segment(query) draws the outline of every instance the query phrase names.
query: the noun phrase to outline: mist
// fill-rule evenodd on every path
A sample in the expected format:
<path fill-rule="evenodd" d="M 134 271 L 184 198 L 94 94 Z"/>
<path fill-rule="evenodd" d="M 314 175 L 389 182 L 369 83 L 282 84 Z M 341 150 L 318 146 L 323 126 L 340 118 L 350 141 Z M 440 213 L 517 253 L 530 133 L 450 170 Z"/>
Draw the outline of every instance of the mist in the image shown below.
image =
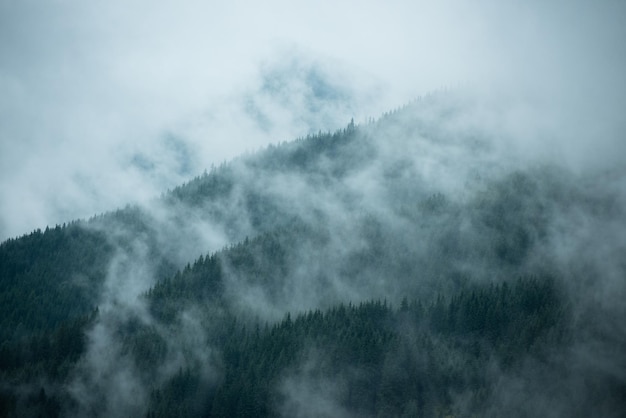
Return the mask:
<path fill-rule="evenodd" d="M 21 2 L 5 0 L 1 5 L 0 60 L 0 127 L 1 182 L 0 237 L 4 238 L 114 209 L 130 202 L 147 202 L 167 189 L 241 153 L 317 131 L 336 130 L 353 117 L 358 124 L 434 90 L 470 85 L 497 113 L 475 123 L 505 124 L 519 152 L 563 161 L 576 166 L 614 161 L 623 153 L 621 110 L 625 104 L 623 27 L 624 5 L 609 0 L 590 7 L 583 2 L 514 2 L 505 6 L 497 2 L 446 1 L 437 3 L 395 1 L 390 4 L 321 2 L 313 6 L 277 1 L 263 7 L 243 3 L 220 5 L 192 1 L 154 5 L 142 1 L 97 3 L 87 6 L 75 1 Z"/>
<path fill-rule="evenodd" d="M 98 316 L 85 332 L 86 351 L 71 368 L 66 391 L 68 413 L 118 416 L 142 414 L 161 389 L 177 379 L 192 381 L 182 370 L 200 371 L 189 412 L 202 410 L 202 399 L 228 371 L 223 353 L 213 345 L 231 315 L 248 326 L 280 323 L 287 315 L 380 299 L 397 307 L 406 296 L 427 301 L 473 286 L 507 283 L 515 276 L 556 276 L 577 332 L 563 351 L 547 354 L 544 364 L 528 354 L 517 373 L 501 369 L 497 360 L 486 373 L 495 388 L 483 412 L 491 416 L 549 409 L 557 416 L 591 413 L 594 405 L 608 417 L 615 413 L 618 398 L 585 389 L 585 380 L 623 389 L 626 335 L 619 325 L 624 318 L 626 227 L 625 106 L 626 6 L 619 2 L 515 2 L 508 4 L 456 0 L 437 3 L 395 1 L 382 7 L 374 2 L 322 3 L 311 6 L 273 0 L 270 5 L 186 3 L 108 2 L 85 6 L 76 1 L 0 2 L 0 240 L 41 228 L 104 213 L 80 224 L 80 228 L 103 235 L 111 251 L 103 281 L 95 290 Z M 360 416 L 345 401 L 350 383 L 365 372 L 347 365 L 335 374 L 323 372 L 324 351 L 308 350 L 271 385 L 273 409 L 284 416 Z M 220 265 L 215 294 L 186 295 L 184 287 L 213 264 Z M 179 306 L 159 306 L 155 294 L 181 285 Z M 467 355 L 450 348 L 448 362 L 461 364 Z M 423 353 L 405 353 L 409 366 L 421 365 Z M 456 412 L 468 411 L 463 394 L 453 402 Z M 385 372 L 399 367 L 391 354 L 384 360 Z M 157 367 L 142 361 L 142 349 L 159 362 Z"/>
<path fill-rule="evenodd" d="M 560 386 L 552 387 L 559 374 L 578 370 L 600 384 L 624 363 L 619 351 L 626 341 L 617 324 L 624 315 L 624 266 L 619 255 L 625 247 L 623 166 L 575 166 L 565 161 L 552 161 L 541 153 L 525 154 L 510 145 L 515 133 L 478 122 L 486 112 L 463 89 L 430 94 L 363 126 L 350 124 L 338 134 L 320 134 L 249 153 L 220 166 L 138 209 L 137 217 L 112 223 L 110 213 L 85 225 L 102 229 L 120 252 L 111 262 L 99 302 L 101 317 L 88 335 L 90 343 L 84 360 L 77 366 L 71 392 L 82 404 L 78 415 L 114 398 L 120 409 L 110 414 L 141 413 L 153 389 L 177 377 L 182 367 L 202 368 L 205 383 L 218 381 L 225 367 L 219 353 L 210 345 L 212 328 L 231 313 L 247 324 L 279 323 L 286 315 L 381 299 L 398 306 L 407 295 L 428 301 L 459 288 L 508 282 L 518 275 L 550 275 L 564 279 L 559 282 L 574 322 L 581 330 L 565 353 L 555 353 L 549 366 L 534 364 L 532 356 L 520 375 L 493 367 L 488 378 L 497 385 L 486 411 L 494 416 L 510 412 L 508 405 L 529 404 L 540 410 L 549 404 L 558 416 L 571 414 L 571 397 L 582 396 L 577 411 L 587 411 L 597 401 L 607 413 L 615 410 L 616 401 L 580 391 L 581 380 L 573 376 Z M 345 404 L 346 386 L 363 373 L 347 366 L 336 374 L 310 374 L 325 362 L 323 353 L 303 354 L 298 367 L 282 376 L 273 389 L 280 401 L 273 407 L 287 415 L 310 415 L 307 400 L 318 399 L 322 414 L 360 415 Z M 197 280 L 216 280 L 200 272 L 211 256 L 220 261 L 219 291 L 180 298 L 184 303 L 165 316 L 149 297 L 163 282 L 183 290 Z M 117 330 L 137 328 L 163 342 L 160 367 L 147 376 L 139 372 L 141 360 L 133 350 L 133 336 Z M 446 361 L 464 365 L 463 355 L 451 350 Z M 554 394 L 554 400 L 544 399 L 540 375 Z M 99 355 L 102 345 L 118 351 L 111 357 Z M 82 393 L 103 393 L 104 399 L 88 399 Z M 600 365 L 590 349 L 605 353 Z M 407 362 L 422 361 L 416 352 Z M 624 376 L 618 371 L 613 378 L 623 382 Z M 125 401 L 119 394 L 135 393 Z M 456 407 L 465 412 L 462 398 Z M 114 383 L 121 378 L 127 386 Z"/>

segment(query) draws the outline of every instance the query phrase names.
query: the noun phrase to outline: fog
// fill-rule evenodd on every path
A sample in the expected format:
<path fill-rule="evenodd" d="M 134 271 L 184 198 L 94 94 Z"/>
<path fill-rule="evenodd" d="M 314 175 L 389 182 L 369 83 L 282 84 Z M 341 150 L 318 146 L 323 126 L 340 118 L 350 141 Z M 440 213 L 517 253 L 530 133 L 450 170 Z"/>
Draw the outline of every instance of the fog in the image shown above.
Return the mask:
<path fill-rule="evenodd" d="M 243 319 L 272 324 L 291 314 L 379 298 L 396 305 L 407 295 L 429 301 L 465 286 L 503 282 L 522 275 L 552 275 L 558 277 L 577 332 L 568 348 L 550 355 L 550 364 L 536 364 L 531 357 L 520 375 L 501 370 L 496 363 L 488 376 L 497 386 L 487 412 L 495 417 L 519 407 L 526 411 L 551 407 L 556 417 L 588 412 L 597 402 L 610 417 L 619 401 L 583 389 L 585 378 L 604 386 L 609 376 L 623 383 L 621 347 L 626 346 L 626 336 L 618 325 L 624 316 L 624 266 L 620 256 L 626 247 L 625 236 L 624 164 L 598 166 L 551 158 L 537 147 L 521 150 L 515 125 L 495 122 L 502 114 L 484 104 L 476 105 L 476 97 L 462 89 L 425 96 L 400 110 L 371 123 L 343 128 L 343 135 L 355 134 L 355 139 L 335 146 L 330 135 L 273 146 L 231 161 L 140 209 L 139 224 L 109 221 L 111 214 L 89 223 L 85 227 L 103 227 L 118 250 L 110 265 L 99 302 L 101 316 L 88 334 L 88 351 L 73 371 L 70 393 L 79 403 L 78 416 L 93 410 L 100 402 L 113 403 L 119 409 L 106 412 L 116 415 L 142 412 L 151 390 L 172 378 L 181 367 L 203 368 L 206 381 L 219 381 L 223 364 L 205 334 L 219 321 L 221 309 Z M 358 413 L 343 406 L 345 387 L 359 370 L 341 370 L 337 375 L 311 374 L 324 356 L 324 351 L 303 355 L 302 364 L 287 372 L 273 389 L 283 401 L 274 408 L 287 416 L 318 414 L 351 416 Z M 224 278 L 218 303 L 210 296 L 182 299 L 171 323 L 163 323 L 151 315 L 145 293 L 159 281 L 158 264 L 162 258 L 179 267 L 226 247 L 219 255 Z M 130 324 L 147 330 L 165 344 L 163 361 L 155 371 L 141 372 L 122 332 Z M 233 247 L 244 239 L 251 241 L 243 261 Z M 294 160 L 298 150 L 310 148 L 309 159 Z M 446 361 L 465 363 L 454 351 L 445 354 Z M 315 399 L 321 409 L 313 413 L 306 405 Z M 227 185 L 222 192 L 211 191 L 210 184 Z M 193 280 L 193 274 L 186 270 L 180 283 Z M 82 394 L 100 393 L 102 398 L 92 399 Z M 464 412 L 463 398 L 454 406 Z"/>
<path fill-rule="evenodd" d="M 488 412 L 495 416 L 529 402 L 541 411 L 548 404 L 559 417 L 573 412 L 571 400 L 581 395 L 583 408 L 596 400 L 582 389 L 585 377 L 602 383 L 608 374 L 623 383 L 621 347 L 626 346 L 626 336 L 618 324 L 626 316 L 623 254 L 626 244 L 624 181 L 626 75 L 626 5 L 620 2 L 515 2 L 505 5 L 495 1 L 391 2 L 383 6 L 373 2 L 297 4 L 280 0 L 264 4 L 187 2 L 111 1 L 85 5 L 76 1 L 0 1 L 0 239 L 137 203 L 141 227 L 116 224 L 112 214 L 83 225 L 105 231 L 114 250 L 99 300 L 99 317 L 87 333 L 88 350 L 72 369 L 67 389 L 76 414 L 121 415 L 143 413 L 152 391 L 182 368 L 201 369 L 205 383 L 219 380 L 221 361 L 207 341 L 208 316 L 202 303 L 184 305 L 171 325 L 158 322 L 149 311 L 146 292 L 158 282 L 161 258 L 175 269 L 247 238 L 253 239 L 296 216 L 304 226 L 301 241 L 278 235 L 290 253 L 281 270 L 272 270 L 260 244 L 251 257 L 269 277 L 248 277 L 223 251 L 224 306 L 241 317 L 274 322 L 288 313 L 380 298 L 396 303 L 407 294 L 430 298 L 454 288 L 459 276 L 471 283 L 497 282 L 508 275 L 547 273 L 569 278 L 564 290 L 573 307 L 574 322 L 598 335 L 578 335 L 560 361 L 572 361 L 561 389 L 547 383 L 567 367 L 558 362 L 548 371 L 530 362 L 523 375 L 509 375 L 494 367 L 492 380 L 500 384 Z M 284 375 L 275 390 L 284 399 L 277 411 L 288 416 L 309 416 L 308 403 L 318 404 L 317 415 L 355 415 L 341 404 L 341 394 L 350 377 L 313 374 L 322 353 L 312 353 Z M 301 145 L 265 146 L 339 128 L 358 134 L 359 141 L 322 156 L 306 167 L 272 167 L 273 158 Z M 150 331 L 163 344 L 164 360 L 159 368 L 144 374 L 118 331 L 130 322 Z M 227 192 L 195 206 L 183 197 L 198 185 L 189 180 L 207 170 L 209 176 L 233 182 Z M 531 245 L 497 265 L 493 242 L 499 239 L 505 253 L 515 238 L 488 217 L 495 212 L 510 229 L 523 228 Z M 367 254 L 383 251 L 396 257 L 381 266 L 368 264 Z M 167 191 L 186 182 L 179 198 Z M 554 403 L 543 395 L 546 388 L 557 392 Z M 380 116 L 410 102 L 408 110 Z M 264 211 L 253 213 L 251 199 Z"/>
<path fill-rule="evenodd" d="M 318 2 L 314 5 L 277 1 L 260 5 L 236 2 L 226 5 L 196 1 L 151 3 L 145 1 L 84 3 L 68 0 L 42 2 L 2 0 L 0 10 L 0 239 L 16 236 L 31 230 L 110 210 L 130 202 L 144 202 L 212 166 L 246 151 L 313 132 L 338 129 L 353 117 L 357 124 L 432 91 L 460 86 L 472 87 L 497 114 L 479 122 L 505 125 L 513 131 L 514 145 L 524 153 L 545 155 L 575 165 L 591 163 L 601 165 L 624 154 L 622 109 L 626 103 L 624 27 L 625 7 L 621 1 L 604 1 L 590 6 L 584 2 L 473 2 L 458 0 L 439 2 L 394 1 L 384 5 L 373 2 Z"/>

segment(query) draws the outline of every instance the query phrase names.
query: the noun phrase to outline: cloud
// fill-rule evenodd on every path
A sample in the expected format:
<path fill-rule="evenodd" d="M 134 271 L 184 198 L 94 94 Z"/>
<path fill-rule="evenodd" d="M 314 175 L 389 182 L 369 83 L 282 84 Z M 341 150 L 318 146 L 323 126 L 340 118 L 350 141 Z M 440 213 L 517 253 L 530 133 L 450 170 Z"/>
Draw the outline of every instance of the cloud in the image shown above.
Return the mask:
<path fill-rule="evenodd" d="M 582 2 L 511 2 L 449 0 L 442 2 L 318 2 L 311 4 L 275 0 L 269 3 L 234 2 L 226 5 L 196 1 L 151 3 L 143 0 L 100 2 L 87 5 L 71 0 L 39 2 L 3 0 L 0 9 L 0 238 L 11 237 L 34 229 L 119 207 L 130 201 L 145 201 L 212 165 L 268 143 L 289 140 L 312 131 L 334 129 L 355 117 L 357 123 L 435 89 L 463 84 L 492 95 L 491 107 L 499 111 L 490 120 L 503 121 L 518 137 L 514 145 L 521 153 L 559 158 L 571 165 L 602 164 L 623 153 L 624 122 L 620 112 L 626 103 L 624 27 L 625 5 L 609 0 L 590 6 Z M 163 138 L 176 138 L 178 145 L 173 148 Z M 180 163 L 182 149 L 189 159 Z"/>
<path fill-rule="evenodd" d="M 45 2 L 0 0 L 0 239 L 123 206 L 128 202 L 151 203 L 149 217 L 158 245 L 177 267 L 229 243 L 227 229 L 195 214 L 191 209 L 181 215 L 151 199 L 215 164 L 271 143 L 345 126 L 353 116 L 357 124 L 434 90 L 451 88 L 463 91 L 440 102 L 431 97 L 418 107 L 420 120 L 443 141 L 435 145 L 426 137 L 410 143 L 393 132 L 378 132 L 374 162 L 345 175 L 343 183 L 324 188 L 295 175 L 258 178 L 252 172 L 237 173 L 248 183 L 313 224 L 321 212 L 331 232 L 327 249 L 313 252 L 305 244 L 290 267 L 290 280 L 277 296 L 232 276 L 227 288 L 237 308 L 243 305 L 263 318 L 279 318 L 286 311 L 402 293 L 373 272 L 341 272 L 347 257 L 366 255 L 371 241 L 354 233 L 370 220 L 384 219 L 387 230 L 406 242 L 404 258 L 424 262 L 424 276 L 438 271 L 427 263 L 429 248 L 411 240 L 420 227 L 404 232 L 407 223 L 384 195 L 392 190 L 398 175 L 412 178 L 428 192 L 443 191 L 461 202 L 485 184 L 470 176 L 523 161 L 555 162 L 582 172 L 614 165 L 623 167 L 626 96 L 625 4 L 608 0 L 590 6 L 581 1 L 513 2 L 448 0 L 435 3 L 422 1 L 299 2 L 275 0 L 261 4 L 250 2 L 97 1 L 87 4 L 74 0 L 54 0 Z M 101 296 L 101 317 L 89 333 L 89 351 L 75 370 L 70 390 L 86 409 L 100 401 L 89 396 L 99 391 L 112 407 L 109 414 L 140 410 L 150 393 L 114 330 L 130 318 L 138 317 L 146 327 L 154 324 L 139 296 L 158 279 L 140 236 L 127 238 L 140 246 L 114 259 Z M 604 306 L 599 318 L 609 318 L 609 328 L 623 316 L 620 251 L 624 248 L 621 217 L 610 217 L 593 226 L 593 211 L 560 217 L 562 230 L 552 231 L 551 256 L 562 266 L 571 265 L 572 277 L 580 278 L 582 267 L 604 274 L 590 293 L 585 281 L 573 293 Z M 286 378 L 279 390 L 286 399 L 280 410 L 286 415 L 307 415 L 305 405 L 316 404 L 318 415 L 350 415 L 336 403 L 344 382 L 314 377 L 307 365 Z M 204 359 L 198 347 L 206 346 L 197 313 L 191 309 L 180 316 L 181 333 L 163 328 L 154 332 L 172 342 L 158 379 L 165 380 L 190 358 L 213 369 L 213 358 Z M 224 210 L 244 220 L 238 232 L 255 232 L 242 205 L 241 189 L 224 202 Z M 471 156 L 469 147 L 454 140 L 472 138 L 474 133 L 494 148 Z M 468 241 L 476 238 L 468 220 L 448 223 Z M 463 259 L 445 268 L 480 274 L 482 265 L 463 266 Z M 431 236 L 425 226 L 423 237 L 445 244 L 447 230 Z M 351 195 L 371 217 L 352 214 Z M 503 402 L 519 385 L 513 378 L 502 392 Z M 424 293 L 439 291 L 434 281 L 420 283 Z M 607 367 L 622 364 L 621 358 L 605 356 Z M 477 239 L 473 248 L 486 251 L 487 243 Z M 624 185 L 611 185 L 624 197 Z M 588 346 L 576 346 L 583 358 Z M 621 347 L 624 333 L 614 333 Z"/>
<path fill-rule="evenodd" d="M 276 406 L 280 416 L 304 418 L 309 417 L 351 417 L 355 415 L 341 404 L 341 400 L 348 390 L 348 383 L 338 376 L 332 378 L 320 375 L 320 363 L 318 358 L 319 354 L 313 350 L 299 366 L 293 370 L 289 370 L 283 378 L 277 388 L 280 404 Z"/>

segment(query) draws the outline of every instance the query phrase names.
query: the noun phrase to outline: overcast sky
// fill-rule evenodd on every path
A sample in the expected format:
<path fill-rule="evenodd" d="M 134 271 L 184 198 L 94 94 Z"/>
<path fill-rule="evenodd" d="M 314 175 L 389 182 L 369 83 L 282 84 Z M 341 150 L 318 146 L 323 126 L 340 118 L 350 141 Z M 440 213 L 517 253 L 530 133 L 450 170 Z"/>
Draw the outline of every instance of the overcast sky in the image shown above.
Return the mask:
<path fill-rule="evenodd" d="M 358 122 L 440 88 L 469 87 L 495 99 L 493 103 L 514 103 L 505 118 L 526 140 L 519 148 L 548 150 L 570 162 L 614 163 L 623 157 L 624 111 L 626 107 L 626 2 L 620 1 L 497 1 L 279 1 L 249 2 L 108 0 L 0 0 L 0 240 L 77 218 L 82 218 L 134 202 L 143 202 L 221 162 L 246 151 L 320 130 L 333 130 L 347 124 L 352 116 Z M 554 136 L 557 147 L 538 143 Z M 549 132 L 538 140 L 537 131 Z"/>

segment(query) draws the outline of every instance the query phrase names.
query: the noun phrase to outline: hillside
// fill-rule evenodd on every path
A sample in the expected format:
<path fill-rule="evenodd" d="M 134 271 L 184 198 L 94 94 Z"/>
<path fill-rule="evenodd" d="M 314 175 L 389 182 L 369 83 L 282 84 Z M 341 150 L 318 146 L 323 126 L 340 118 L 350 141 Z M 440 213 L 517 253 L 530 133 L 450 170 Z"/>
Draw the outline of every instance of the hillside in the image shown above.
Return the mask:
<path fill-rule="evenodd" d="M 626 209 L 623 168 L 608 167 L 605 172 L 573 171 L 561 165 L 520 158 L 471 121 L 471 102 L 451 92 L 425 97 L 373 121 L 270 146 L 215 167 L 144 206 L 134 206 L 34 232 L 0 243 L 0 416 L 597 416 L 618 417 L 626 407 L 626 336 L 624 329 L 626 286 Z"/>

